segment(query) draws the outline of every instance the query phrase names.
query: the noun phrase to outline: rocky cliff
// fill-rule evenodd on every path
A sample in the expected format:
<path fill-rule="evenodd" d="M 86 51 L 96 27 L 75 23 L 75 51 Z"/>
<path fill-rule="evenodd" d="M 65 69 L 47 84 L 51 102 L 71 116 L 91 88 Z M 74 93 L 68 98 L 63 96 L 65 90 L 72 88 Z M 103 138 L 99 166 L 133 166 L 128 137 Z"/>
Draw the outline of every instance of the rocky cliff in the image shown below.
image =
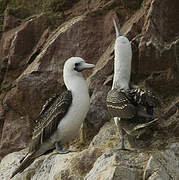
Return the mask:
<path fill-rule="evenodd" d="M 65 60 L 72 56 L 79 56 L 96 65 L 95 69 L 84 74 L 88 81 L 91 98 L 91 105 L 88 114 L 76 140 L 67 145 L 76 152 L 65 155 L 59 155 L 52 152 L 39 158 L 21 174 L 14 177 L 14 179 L 84 179 L 91 180 L 96 179 L 127 180 L 160 180 L 179 179 L 178 167 L 179 161 L 179 146 L 178 142 L 179 136 L 179 31 L 179 0 L 142 0 L 120 0 L 97 0 L 65 1 L 56 0 L 43 2 L 37 0 L 25 1 L 18 0 L 14 4 L 10 1 L 1 1 L 0 30 L 1 39 L 0 44 L 0 157 L 1 161 L 0 168 L 0 179 L 8 179 L 12 172 L 17 166 L 20 160 L 24 156 L 34 125 L 34 121 L 46 100 L 57 92 L 61 92 L 65 89 L 62 77 L 62 71 Z M 158 125 L 147 130 L 141 138 L 128 135 L 128 144 L 132 151 L 111 152 L 111 147 L 118 147 L 120 143 L 119 136 L 116 132 L 116 128 L 108 113 L 105 102 L 106 96 L 111 87 L 113 75 L 113 68 L 114 54 L 113 50 L 115 35 L 112 20 L 113 16 L 120 25 L 122 33 L 128 37 L 132 44 L 133 54 L 131 83 L 151 89 L 160 97 L 162 104 L 155 114 L 159 117 Z"/>

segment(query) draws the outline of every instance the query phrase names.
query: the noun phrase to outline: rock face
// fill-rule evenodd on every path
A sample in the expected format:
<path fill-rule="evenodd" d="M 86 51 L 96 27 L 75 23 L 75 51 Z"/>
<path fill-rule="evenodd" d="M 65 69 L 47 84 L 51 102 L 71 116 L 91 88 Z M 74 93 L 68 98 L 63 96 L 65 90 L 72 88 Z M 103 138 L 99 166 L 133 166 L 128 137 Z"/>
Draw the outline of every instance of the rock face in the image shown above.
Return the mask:
<path fill-rule="evenodd" d="M 159 153 L 157 152 L 155 153 L 150 157 L 144 172 L 143 177 L 144 180 L 148 179 L 153 180 L 158 178 L 165 179 L 178 179 L 179 177 L 179 173 L 177 170 L 179 166 L 179 156 L 178 151 L 179 145 L 177 142 L 176 144 L 172 144 L 169 148 L 163 152 Z"/>
<path fill-rule="evenodd" d="M 56 15 L 45 14 L 30 16 L 32 13 L 23 6 L 13 10 L 6 9 L 4 16 L 3 32 L 0 43 L 0 159 L 4 157 L 0 165 L 0 179 L 8 179 L 25 153 L 23 149 L 27 147 L 36 118 L 46 100 L 57 92 L 61 92 L 65 89 L 62 76 L 62 71 L 65 60 L 72 56 L 79 56 L 96 65 L 93 71 L 89 71 L 84 74 L 88 81 L 91 98 L 91 106 L 82 129 L 83 133 L 83 142 L 74 141 L 71 146 L 81 151 L 66 155 L 47 154 L 39 158 L 20 175 L 17 175 L 14 179 L 134 179 L 146 179 L 150 180 L 159 179 L 178 179 L 177 169 L 179 159 L 177 154 L 179 131 L 179 103 L 178 99 L 179 95 L 178 89 L 179 85 L 179 31 L 178 0 L 165 0 L 161 1 L 155 0 L 132 1 L 100 0 L 84 1 L 80 0 L 70 9 L 65 10 L 60 17 Z M 116 128 L 108 113 L 105 102 L 106 95 L 112 86 L 114 54 L 113 50 L 115 35 L 112 20 L 113 16 L 121 26 L 121 32 L 127 36 L 132 44 L 133 53 L 131 82 L 151 89 L 157 93 L 162 101 L 162 105 L 155 115 L 159 117 L 158 124 L 145 131 L 141 138 L 134 136 L 127 136 L 128 142 L 128 147 L 132 148 L 133 152 L 114 152 L 109 149 L 119 146 L 119 137 L 116 133 Z M 172 165 L 166 165 L 166 160 Z M 21 150 L 12 154 L 8 153 Z"/>
<path fill-rule="evenodd" d="M 75 179 L 83 179 L 84 175 L 91 169 L 97 157 L 98 158 L 101 154 L 101 150 L 97 148 L 92 148 L 92 149 L 81 151 L 83 152 L 75 153 L 77 152 L 64 155 L 58 155 L 54 152 L 51 153 L 47 155 L 42 156 L 36 160 L 34 161 L 33 165 L 29 166 L 22 174 L 18 174 L 12 179 L 41 179 L 49 180 L 60 179 L 66 179 L 70 178 Z M 0 175 L 1 179 L 9 179 L 11 174 L 17 166 L 19 164 L 19 160 L 24 156 L 26 151 L 24 150 L 23 150 L 18 152 L 12 153 L 6 156 L 1 162 L 0 168 L 1 170 Z"/>
<path fill-rule="evenodd" d="M 127 152 L 117 153 L 110 153 L 110 152 L 104 154 L 98 158 L 90 172 L 86 175 L 85 179 L 88 180 L 106 179 L 110 179 L 119 180 L 117 179 L 126 180 L 124 179 L 135 180 L 142 179 L 142 173 L 143 167 L 145 164 L 147 160 L 147 156 L 141 153 L 130 152 L 126 153 Z"/>
<path fill-rule="evenodd" d="M 176 180 L 179 178 L 178 168 L 179 160 L 178 149 L 179 151 L 179 144 L 175 143 L 167 147 L 165 151 L 157 152 L 152 152 L 122 151 L 118 151 L 106 150 L 106 152 L 103 152 L 104 149 L 96 148 L 92 147 L 81 152 L 76 152 L 64 155 L 60 155 L 53 152 L 47 155 L 44 155 L 35 160 L 33 164 L 28 167 L 23 173 L 15 175 L 14 180 L 27 179 L 39 180 L 44 179 L 44 180 L 65 179 L 70 179 L 103 180 L 112 179 L 116 180 L 120 179 L 125 180 L 151 180 L 162 179 L 167 180 L 171 179 Z M 18 165 L 20 160 L 25 154 L 26 150 L 21 151 L 12 153 L 3 158 L 0 165 L 0 176 L 2 180 L 8 179 L 14 170 Z"/>

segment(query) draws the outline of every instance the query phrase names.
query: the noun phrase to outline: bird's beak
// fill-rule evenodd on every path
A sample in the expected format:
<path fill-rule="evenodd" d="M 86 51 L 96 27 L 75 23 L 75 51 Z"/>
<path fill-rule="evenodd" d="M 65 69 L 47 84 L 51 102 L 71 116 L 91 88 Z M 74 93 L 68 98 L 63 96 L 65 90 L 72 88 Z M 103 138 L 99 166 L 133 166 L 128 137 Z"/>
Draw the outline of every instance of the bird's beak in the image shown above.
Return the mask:
<path fill-rule="evenodd" d="M 116 38 L 119 38 L 117 37 L 122 36 L 116 22 L 114 18 L 113 21 L 116 33 Z"/>
<path fill-rule="evenodd" d="M 83 70 L 84 69 L 89 69 L 95 67 L 95 65 L 94 64 L 84 63 L 82 65 Z"/>
<path fill-rule="evenodd" d="M 96 65 L 92 64 L 90 64 L 85 62 L 81 62 L 79 66 L 75 67 L 75 70 L 79 72 L 82 72 L 83 70 L 92 68 Z"/>

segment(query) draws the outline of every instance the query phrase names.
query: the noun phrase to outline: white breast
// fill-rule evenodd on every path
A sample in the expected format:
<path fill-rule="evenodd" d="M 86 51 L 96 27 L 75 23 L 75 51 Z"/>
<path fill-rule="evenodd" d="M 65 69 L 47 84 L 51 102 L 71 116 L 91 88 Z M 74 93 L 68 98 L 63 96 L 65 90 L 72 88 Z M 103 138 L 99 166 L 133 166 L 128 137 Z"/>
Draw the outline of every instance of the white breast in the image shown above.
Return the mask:
<path fill-rule="evenodd" d="M 65 142 L 69 141 L 75 137 L 77 135 L 81 125 L 86 116 L 87 112 L 88 112 L 90 103 L 89 102 L 89 97 L 88 99 L 83 97 L 78 98 L 80 97 L 74 95 L 72 105 L 69 110 L 67 114 L 60 123 L 58 127 L 58 132 L 59 138 L 61 142 Z"/>
<path fill-rule="evenodd" d="M 90 99 L 88 91 L 88 88 L 85 80 L 82 78 L 83 79 L 78 79 L 78 83 L 75 83 L 75 80 L 73 80 L 74 86 L 73 85 L 72 96 L 73 98 L 72 103 L 67 113 L 63 119 L 60 122 L 58 126 L 58 130 L 53 137 L 53 141 L 60 141 L 62 144 L 67 142 L 75 138 L 75 137 L 78 133 L 81 125 L 84 120 L 89 109 L 90 103 Z"/>

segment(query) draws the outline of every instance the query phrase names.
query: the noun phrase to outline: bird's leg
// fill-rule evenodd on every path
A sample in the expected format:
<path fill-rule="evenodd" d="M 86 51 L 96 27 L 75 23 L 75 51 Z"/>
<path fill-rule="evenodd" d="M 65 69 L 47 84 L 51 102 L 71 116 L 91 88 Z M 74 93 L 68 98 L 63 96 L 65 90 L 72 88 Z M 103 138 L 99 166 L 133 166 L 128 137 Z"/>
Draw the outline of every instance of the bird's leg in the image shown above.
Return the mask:
<path fill-rule="evenodd" d="M 120 132 L 121 130 L 120 140 L 121 138 L 121 144 L 120 149 L 122 150 L 126 150 L 125 145 L 124 134 L 125 136 L 125 131 L 121 128 Z"/>
<path fill-rule="evenodd" d="M 71 150 L 67 150 L 63 149 L 59 142 L 55 142 L 55 146 L 57 153 L 62 154 L 66 154 L 70 152 L 71 152 Z"/>
<path fill-rule="evenodd" d="M 116 151 L 119 150 L 129 150 L 125 148 L 125 140 L 124 139 L 125 131 L 121 128 L 120 124 L 119 120 L 120 122 L 120 118 L 115 117 L 114 120 L 117 127 L 118 131 L 120 135 L 121 143 L 120 148 L 113 148 L 112 150 Z"/>

